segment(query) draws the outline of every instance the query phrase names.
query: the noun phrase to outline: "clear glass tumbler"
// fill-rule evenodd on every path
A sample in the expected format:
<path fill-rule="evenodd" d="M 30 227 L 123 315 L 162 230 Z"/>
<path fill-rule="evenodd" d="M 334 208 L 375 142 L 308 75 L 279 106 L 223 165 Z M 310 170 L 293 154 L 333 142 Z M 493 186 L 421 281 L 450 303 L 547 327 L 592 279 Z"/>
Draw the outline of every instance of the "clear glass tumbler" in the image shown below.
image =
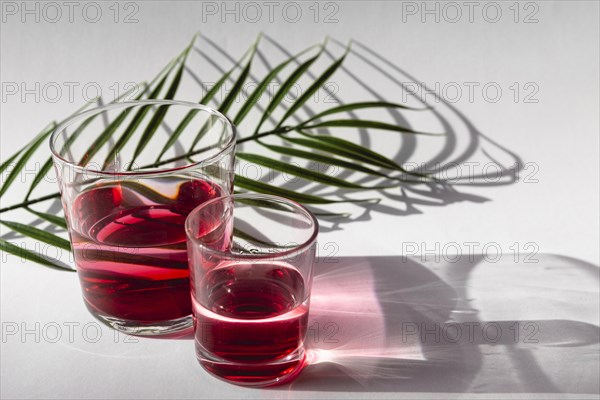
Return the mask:
<path fill-rule="evenodd" d="M 299 204 L 280 197 L 268 195 L 237 194 L 208 201 L 191 212 L 186 221 L 190 266 L 196 352 L 199 361 L 204 368 L 215 376 L 237 384 L 251 386 L 266 386 L 286 382 L 298 375 L 305 363 L 304 339 L 306 334 L 318 228 L 318 222 L 311 212 Z"/>
<path fill-rule="evenodd" d="M 190 211 L 208 200 L 232 193 L 236 129 L 225 116 L 205 106 L 193 103 L 157 100 L 116 103 L 83 112 L 62 123 L 52 135 L 50 143 L 75 260 L 86 306 L 94 316 L 118 330 L 137 335 L 164 335 L 191 329 L 192 323 L 188 265 L 184 222 Z"/>

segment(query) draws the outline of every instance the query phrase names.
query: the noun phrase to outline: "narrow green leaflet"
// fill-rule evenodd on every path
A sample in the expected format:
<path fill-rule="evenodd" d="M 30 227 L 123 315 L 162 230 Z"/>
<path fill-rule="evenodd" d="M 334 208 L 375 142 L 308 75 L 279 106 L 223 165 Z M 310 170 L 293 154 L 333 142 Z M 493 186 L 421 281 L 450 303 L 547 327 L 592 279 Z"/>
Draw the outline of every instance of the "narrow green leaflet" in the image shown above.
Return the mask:
<path fill-rule="evenodd" d="M 0 223 L 16 232 L 20 233 L 26 236 L 60 248 L 68 251 L 72 250 L 69 241 L 62 238 L 53 234 L 32 226 L 10 221 L 2 220 Z"/>
<path fill-rule="evenodd" d="M 132 108 L 127 108 L 118 115 L 105 129 L 97 138 L 91 145 L 88 150 L 82 158 L 79 163 L 80 165 L 85 166 L 110 138 L 131 112 Z M 142 94 L 135 98 L 138 100 L 141 98 Z"/>
<path fill-rule="evenodd" d="M 235 125 L 239 125 L 247 115 L 252 108 L 258 101 L 270 84 L 285 67 L 308 51 L 312 50 L 316 46 L 312 46 L 293 56 L 282 62 L 269 72 L 252 93 L 238 112 L 233 122 Z"/>
<path fill-rule="evenodd" d="M 37 211 L 32 209 L 28 207 L 26 207 L 27 211 L 28 211 L 42 219 L 43 219 L 53 224 L 62 228 L 67 229 L 67 226 L 65 218 L 46 213 Z"/>
<path fill-rule="evenodd" d="M 95 114 L 85 119 L 73 133 L 68 138 L 65 142 L 60 152 L 62 154 L 68 150 L 72 144 L 79 136 L 83 131 L 99 114 Z M 25 198 L 25 201 L 28 201 L 33 191 L 47 174 L 52 167 L 52 158 L 50 157 L 44 164 L 39 172 L 35 177 L 31 185 Z M 136 85 L 132 88 L 128 90 L 120 96 L 113 100 L 110 104 L 120 101 L 123 98 L 142 85 L 145 91 L 146 85 L 145 81 L 141 83 Z M 88 105 L 98 101 L 98 99 L 95 101 L 88 102 L 84 108 Z M 73 115 L 83 110 L 79 108 Z"/>
<path fill-rule="evenodd" d="M 129 169 L 131 169 L 135 164 L 136 159 L 145 148 L 163 121 L 168 110 L 169 106 L 165 105 L 159 107 L 148 124 L 139 141 L 130 164 Z M 173 99 L 180 84 L 188 54 L 194 42 L 192 42 L 182 57 L 180 65 L 164 98 L 168 100 Z"/>
<path fill-rule="evenodd" d="M 379 202 L 379 199 L 342 200 L 333 200 L 307 194 L 300 193 L 295 191 L 253 180 L 237 175 L 235 176 L 235 185 L 238 187 L 257 192 L 262 193 L 278 195 L 298 202 L 310 204 L 322 204 L 345 203 Z"/>
<path fill-rule="evenodd" d="M 255 130 L 254 135 L 257 135 L 264 122 L 268 119 L 271 114 L 282 101 L 284 97 L 300 78 L 320 56 L 324 50 L 325 44 L 320 47 L 319 53 L 298 66 L 284 82 L 274 95 L 273 98 L 265 110 L 261 119 Z"/>
<path fill-rule="evenodd" d="M 25 166 L 25 165 L 41 144 L 45 142 L 48 137 L 51 133 L 56 124 L 54 121 L 46 130 L 41 132 L 38 136 L 31 144 L 18 160 L 14 168 L 8 176 L 5 182 L 0 190 L 0 197 L 3 195 L 19 174 Z"/>
<path fill-rule="evenodd" d="M 287 111 L 279 123 L 275 128 L 278 128 L 292 115 L 307 102 L 308 99 L 312 97 L 315 92 L 319 90 L 336 71 L 340 67 L 344 60 L 350 49 L 350 45 L 349 43 L 343 55 L 337 60 L 320 75 L 309 87 L 294 103 Z"/>
<path fill-rule="evenodd" d="M 343 191 L 308 193 L 287 188 L 279 184 L 256 181 L 240 176 L 235 177 L 236 190 L 279 195 L 310 206 L 318 217 L 350 217 L 349 213 L 332 213 L 320 204 L 378 202 L 379 199 L 348 199 L 342 194 L 354 190 L 373 190 L 436 180 L 432 176 L 405 170 L 401 164 L 366 147 L 340 137 L 318 134 L 319 128 L 364 129 L 397 132 L 404 134 L 441 135 L 445 133 L 421 132 L 408 127 L 376 120 L 362 120 L 347 114 L 359 110 L 380 110 L 421 111 L 429 108 L 415 108 L 399 103 L 369 100 L 337 105 L 308 117 L 302 122 L 289 123 L 308 105 L 310 100 L 339 69 L 350 51 L 350 43 L 340 57 L 328 62 L 308 83 L 308 87 L 285 109 L 284 100 L 297 82 L 304 82 L 323 54 L 327 42 L 309 47 L 295 55 L 286 57 L 269 69 L 238 109 L 235 105 L 257 63 L 259 36 L 230 70 L 225 70 L 209 56 L 197 51 L 222 74 L 217 82 L 200 96 L 199 104 L 214 103 L 221 113 L 231 115 L 234 124 L 239 125 L 254 111 L 263 95 L 274 81 L 282 82 L 259 116 L 258 125 L 237 143 L 253 141 L 263 147 L 263 151 L 238 153 L 237 157 L 246 162 L 294 176 L 332 188 L 343 188 Z M 62 146 L 66 155 L 76 140 L 85 140 L 86 155 L 82 157 L 81 164 L 88 164 L 107 146 L 108 154 L 104 161 L 105 168 L 129 145 L 133 150 L 132 163 L 148 152 L 167 115 L 172 116 L 165 105 L 116 111 L 109 121 L 90 137 L 90 128 L 97 115 L 93 115 L 73 126 L 73 130 Z M 154 167 L 200 154 L 213 146 L 196 149 L 205 146 L 200 142 L 214 124 L 214 117 L 204 117 L 193 127 L 190 150 L 166 160 L 162 159 L 192 126 L 200 111 L 191 109 L 173 124 L 174 131 L 156 151 L 156 163 L 144 167 Z M 135 99 L 174 99 L 185 75 L 188 57 L 195 43 L 195 37 L 187 47 L 160 71 Z M 41 169 L 29 187 L 23 202 L 0 209 L 0 213 L 22 208 L 54 227 L 67 229 L 66 219 L 60 215 L 30 209 L 31 204 L 58 198 L 58 192 L 29 200 L 52 167 L 52 158 L 44 154 Z M 0 165 L 0 173 L 9 175 L 0 189 L 0 197 L 17 181 L 17 177 L 33 158 L 56 124 L 52 124 Z M 19 222 L 16 217 L 11 221 L 0 221 L 3 226 L 26 237 L 66 250 L 71 249 L 68 240 L 39 228 Z M 73 270 L 65 264 L 0 238 L 0 250 L 53 268 Z M 138 182 L 120 181 L 110 183 L 161 204 L 171 204 L 174 200 Z M 344 171 L 357 172 L 374 181 L 358 183 L 356 179 L 336 177 L 332 172 L 313 169 L 311 161 L 322 166 L 338 167 Z M 241 226 L 234 234 L 260 248 L 269 242 L 250 226 Z M 282 206 L 273 206 L 256 199 L 249 199 L 250 204 L 289 211 Z M 233 86 L 222 101 L 216 99 L 227 81 Z M 261 141 L 268 136 L 277 136 L 287 143 L 268 144 Z M 261 130 L 267 121 L 273 121 L 275 126 L 268 130 Z M 298 163 L 283 162 L 283 155 Z M 111 257 L 110 253 L 97 256 Z M 177 267 L 186 268 L 184 263 Z"/>
<path fill-rule="evenodd" d="M 152 108 L 149 106 L 143 106 L 138 111 L 123 133 L 109 152 L 104 162 L 103 168 L 106 168 L 112 161 L 118 153 L 126 144 L 139 126 L 147 113 Z M 157 98 L 165 83 L 168 76 L 176 64 L 174 62 L 167 72 L 148 96 L 148 99 L 153 99 Z"/>
<path fill-rule="evenodd" d="M 351 215 L 351 213 L 336 213 L 322 212 L 318 212 L 312 211 L 315 216 L 323 218 L 349 218 Z"/>
<path fill-rule="evenodd" d="M 26 146 L 18 151 L 8 159 L 0 165 L 0 175 L 24 150 L 25 150 Z"/>
<path fill-rule="evenodd" d="M 211 101 L 231 75 L 240 65 L 242 60 L 246 58 L 247 54 L 252 52 L 253 46 L 252 46 L 233 67 L 226 72 L 213 86 L 202 98 L 198 103 L 206 105 Z"/>
<path fill-rule="evenodd" d="M 162 157 L 167 151 L 179 138 L 182 133 L 192 120 L 199 110 L 190 110 L 171 135 L 156 159 L 155 164 L 159 163 Z M 221 77 L 205 95 L 200 99 L 199 104 L 207 105 L 215 96 L 236 68 L 238 68 L 242 60 L 252 51 L 253 47 L 252 45 L 237 63 Z M 199 138 L 195 141 L 194 146 L 201 139 Z M 201 133 L 204 128 L 200 131 L 199 135 L 203 134 Z M 193 151 L 188 152 L 193 154 Z M 191 156 L 192 154 L 187 155 Z"/>
<path fill-rule="evenodd" d="M 401 181 L 401 178 L 393 177 L 383 173 L 364 166 L 360 164 L 350 162 L 336 158 L 324 155 L 318 153 L 301 150 L 293 147 L 289 147 L 266 144 L 259 140 L 260 144 L 273 151 L 281 154 L 306 159 L 316 161 L 325 164 L 338 166 L 346 169 L 386 178 L 387 179 L 397 180 Z"/>
<path fill-rule="evenodd" d="M 19 155 L 28 148 L 31 144 L 31 143 L 36 141 L 40 136 L 45 134 L 54 127 L 56 123 L 52 122 L 42 129 L 34 138 L 34 139 L 14 154 L 0 165 L 0 173 L 2 173 L 17 157 Z"/>
<path fill-rule="evenodd" d="M 0 250 L 10 254 L 12 254 L 24 259 L 56 269 L 64 271 L 70 271 L 74 272 L 75 270 L 61 263 L 54 262 L 44 257 L 38 253 L 20 247 L 0 238 Z"/>
<path fill-rule="evenodd" d="M 73 143 L 87 127 L 93 120 L 97 118 L 99 114 L 95 114 L 85 119 L 78 127 L 67 139 L 60 150 L 59 154 L 64 155 L 68 151 Z M 124 97 L 134 90 L 141 86 L 146 86 L 145 82 L 137 85 L 133 88 L 124 93 L 123 95 L 114 100 L 109 104 L 119 101 L 123 97 Z M 100 99 L 98 98 L 94 103 L 98 104 Z M 77 114 L 81 110 L 77 110 L 73 115 Z"/>
<path fill-rule="evenodd" d="M 338 127 L 365 128 L 384 130 L 423 135 L 436 136 L 444 135 L 444 133 L 433 133 L 417 131 L 404 127 L 387 123 L 377 121 L 350 119 L 344 119 L 340 120 L 333 120 L 325 121 L 307 126 L 305 122 L 296 128 L 307 129 Z"/>
<path fill-rule="evenodd" d="M 236 80 L 232 89 L 220 105 L 218 111 L 225 115 L 242 89 L 244 83 L 249 75 L 251 64 L 261 37 L 260 34 L 253 46 L 248 60 L 246 65 Z M 204 123 L 199 132 L 194 139 L 190 147 L 189 152 L 194 151 L 196 145 L 208 131 L 211 126 L 216 122 L 217 118 L 211 115 L 208 121 Z"/>
<path fill-rule="evenodd" d="M 33 191 L 44 178 L 53 166 L 52 157 L 49 157 L 43 165 L 39 172 L 36 175 L 25 197 L 25 201 L 29 200 L 30 195 Z M 61 154 L 62 154 L 69 149 L 71 145 L 87 125 L 88 126 L 96 116 L 93 116 L 86 119 L 69 137 L 65 142 L 61 150 Z M 88 102 L 60 123 L 82 111 L 90 105 L 98 102 L 99 98 L 97 98 Z M 125 96 L 129 91 L 124 94 Z"/>
<path fill-rule="evenodd" d="M 200 130 L 194 139 L 193 143 L 188 153 L 187 159 L 191 162 L 193 162 L 193 159 L 191 157 L 195 152 L 194 148 L 196 145 L 213 126 L 219 121 L 219 117 L 215 115 L 210 115 L 207 121 L 205 121 Z M 207 148 L 214 148 L 214 146 L 210 146 Z"/>
<path fill-rule="evenodd" d="M 341 179 L 330 176 L 317 171 L 286 163 L 279 160 L 251 153 L 240 153 L 236 153 L 236 157 L 252 163 L 260 165 L 282 172 L 291 174 L 306 180 L 310 180 L 332 186 L 354 189 L 361 189 L 366 190 L 388 188 L 398 185 L 376 186 L 374 187 L 357 184 Z"/>
<path fill-rule="evenodd" d="M 245 67 L 240 74 L 233 87 L 220 106 L 218 111 L 224 114 L 226 114 L 236 98 L 240 92 L 249 74 L 253 59 L 261 37 L 260 34 L 254 45 L 248 61 Z"/>
<path fill-rule="evenodd" d="M 426 110 L 428 108 L 415 108 L 400 104 L 387 102 L 382 102 L 378 101 L 376 102 L 364 102 L 352 103 L 338 106 L 324 111 L 315 115 L 303 123 L 302 126 L 303 126 L 313 121 L 321 118 L 325 116 L 338 113 L 354 111 L 359 109 L 374 108 L 396 108 L 409 110 L 418 111 Z"/>
<path fill-rule="evenodd" d="M 256 207 L 276 210 L 290 212 L 293 210 L 289 207 L 281 204 L 263 200 L 259 199 L 246 198 L 244 199 L 235 199 L 236 203 L 251 205 Z M 244 193 L 234 190 L 234 193 L 237 194 Z"/>
<path fill-rule="evenodd" d="M 283 134 L 281 137 L 288 142 L 314 149 L 326 152 L 357 161 L 373 165 L 384 168 L 396 170 L 397 168 L 389 163 L 384 163 L 362 154 L 347 150 L 342 147 L 322 141 L 305 138 L 293 138 Z"/>
<path fill-rule="evenodd" d="M 31 194 L 34 189 L 42 180 L 45 177 L 52 167 L 53 163 L 51 158 L 49 158 L 44 164 L 40 170 L 36 175 L 26 195 L 25 200 L 25 201 L 29 200 L 29 198 Z"/>
<path fill-rule="evenodd" d="M 301 131 L 300 133 L 307 137 L 314 139 L 320 142 L 325 143 L 336 148 L 338 152 L 344 152 L 354 154 L 355 157 L 360 157 L 368 159 L 371 164 L 379 165 L 386 168 L 395 169 L 407 174 L 411 175 L 424 177 L 428 175 L 425 174 L 408 171 L 392 160 L 363 146 L 354 143 L 337 137 L 322 135 L 307 134 L 307 133 Z"/>
<path fill-rule="evenodd" d="M 192 110 L 187 113 L 183 120 L 179 123 L 174 132 L 170 135 L 168 140 L 161 151 L 156 159 L 155 164 L 159 163 L 162 157 L 173 144 L 177 141 L 184 130 L 187 127 L 194 117 L 200 110 Z"/>
<path fill-rule="evenodd" d="M 92 144 L 79 164 L 86 165 L 107 141 L 111 138 L 114 133 L 128 116 L 132 109 L 133 108 L 127 108 L 118 115 L 113 122 L 108 125 L 108 126 Z M 133 100 L 139 100 L 146 94 L 148 89 L 153 86 L 156 81 L 164 75 L 169 75 L 173 67 L 186 51 L 183 52 L 168 63 L 153 79 L 137 97 Z"/>

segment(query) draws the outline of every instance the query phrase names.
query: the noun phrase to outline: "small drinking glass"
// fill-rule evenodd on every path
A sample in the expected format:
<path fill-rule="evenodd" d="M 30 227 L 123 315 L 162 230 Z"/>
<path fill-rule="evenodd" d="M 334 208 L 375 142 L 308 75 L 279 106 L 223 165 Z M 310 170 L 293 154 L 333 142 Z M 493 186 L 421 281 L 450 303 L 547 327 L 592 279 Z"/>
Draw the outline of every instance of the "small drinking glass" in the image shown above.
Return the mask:
<path fill-rule="evenodd" d="M 190 266 L 196 352 L 199 362 L 207 371 L 220 378 L 237 384 L 249 386 L 266 386 L 287 382 L 299 374 L 305 363 L 304 339 L 306 334 L 318 228 L 318 222 L 311 212 L 296 202 L 276 196 L 257 194 L 236 194 L 211 200 L 194 209 L 186 220 Z"/>
<path fill-rule="evenodd" d="M 191 329 L 192 324 L 188 266 L 184 223 L 189 211 L 206 201 L 232 193 L 234 153 L 236 136 L 235 128 L 225 116 L 203 105 L 177 101 L 150 100 L 116 103 L 82 112 L 60 125 L 51 136 L 50 144 L 75 261 L 86 305 L 94 316 L 118 330 L 137 335 L 164 335 Z"/>

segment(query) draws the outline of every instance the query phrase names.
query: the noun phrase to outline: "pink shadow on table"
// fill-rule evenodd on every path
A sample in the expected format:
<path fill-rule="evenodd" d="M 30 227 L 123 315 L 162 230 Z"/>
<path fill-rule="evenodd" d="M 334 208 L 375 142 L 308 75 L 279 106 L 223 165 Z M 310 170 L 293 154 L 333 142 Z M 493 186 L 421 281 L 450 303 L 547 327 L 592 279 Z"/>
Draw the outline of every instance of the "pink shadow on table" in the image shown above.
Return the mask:
<path fill-rule="evenodd" d="M 442 257 L 430 256 L 428 260 L 400 257 L 346 257 L 321 261 L 316 265 L 307 338 L 308 364 L 300 377 L 285 388 L 290 390 L 507 393 L 567 393 L 598 394 L 598 346 L 599 340 L 598 267 L 583 261 L 554 255 L 538 254 L 536 263 L 515 262 L 515 256 L 506 256 L 495 262 L 488 262 L 482 256 L 448 263 Z"/>

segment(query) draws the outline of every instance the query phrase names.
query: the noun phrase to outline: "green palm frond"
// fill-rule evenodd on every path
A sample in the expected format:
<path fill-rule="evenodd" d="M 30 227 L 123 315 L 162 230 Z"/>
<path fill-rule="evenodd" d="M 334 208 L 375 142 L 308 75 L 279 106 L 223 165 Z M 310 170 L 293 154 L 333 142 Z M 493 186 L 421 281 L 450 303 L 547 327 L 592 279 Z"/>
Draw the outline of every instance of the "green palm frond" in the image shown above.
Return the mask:
<path fill-rule="evenodd" d="M 255 148 L 237 153 L 238 160 L 284 174 L 293 175 L 304 183 L 337 190 L 333 194 L 321 195 L 239 175 L 235 177 L 235 189 L 280 195 L 310 206 L 350 203 L 360 204 L 379 202 L 378 197 L 368 196 L 354 197 L 354 193 L 391 188 L 408 183 L 428 182 L 431 177 L 417 171 L 409 171 L 393 160 L 366 147 L 345 138 L 324 134 L 323 129 L 335 128 L 331 132 L 360 129 L 391 131 L 406 135 L 435 135 L 407 127 L 371 119 L 358 119 L 355 115 L 345 116 L 359 110 L 387 109 L 396 112 L 420 112 L 428 108 L 414 108 L 404 104 L 384 101 L 364 101 L 339 105 L 305 116 L 309 101 L 341 67 L 351 48 L 349 44 L 340 56 L 320 71 L 314 71 L 321 60 L 328 42 L 316 44 L 286 58 L 267 70 L 256 86 L 241 103 L 237 101 L 245 91 L 244 86 L 254 74 L 255 58 L 261 44 L 259 36 L 238 61 L 229 69 L 224 69 L 211 88 L 199 99 L 199 104 L 215 103 L 218 110 L 231 118 L 236 125 L 249 125 L 250 116 L 254 116 L 255 126 L 243 131 L 250 133 L 237 138 L 238 145 L 255 144 Z M 130 117 L 131 107 L 107 122 L 99 136 L 85 138 L 91 143 L 80 164 L 87 165 L 105 144 L 111 146 L 102 161 L 106 168 L 128 146 L 134 147 L 132 164 L 150 145 L 156 146 L 158 156 L 154 163 L 140 168 L 155 167 L 179 160 L 188 159 L 204 150 L 195 148 L 208 128 L 209 121 L 199 130 L 186 153 L 163 159 L 174 147 L 198 111 L 190 111 L 180 120 L 167 138 L 159 138 L 154 134 L 164 121 L 167 107 L 141 107 Z M 68 251 L 71 245 L 64 237 L 67 225 L 62 216 L 31 208 L 34 204 L 46 202 L 60 197 L 59 193 L 41 193 L 40 197 L 32 198 L 33 194 L 40 191 L 39 185 L 52 168 L 52 162 L 43 151 L 44 163 L 28 187 L 24 201 L 0 208 L 1 224 L 15 234 Z M 148 84 L 139 84 L 144 88 L 134 99 L 175 99 L 185 77 L 192 51 L 200 40 L 195 36 L 189 45 L 163 68 Z M 57 124 L 53 122 L 42 130 L 35 138 L 0 165 L 0 173 L 10 170 L 0 189 L 0 197 L 16 184 L 18 176 L 40 150 Z M 1 250 L 52 268 L 66 270 L 68 266 L 0 238 Z M 19 209 L 25 210 L 52 228 L 52 232 L 18 222 L 4 219 L 4 213 Z M 79 124 L 61 150 L 68 151 L 71 145 L 92 122 L 93 116 Z M 347 173 L 344 179 L 307 167 L 307 162 L 320 164 Z M 309 81 L 306 89 L 286 107 L 285 100 L 295 85 Z M 314 208 L 316 216 L 329 218 L 348 218 L 350 214 Z M 268 101 L 260 101 L 274 81 L 282 82 Z M 357 173 L 378 183 L 359 183 L 351 179 Z M 221 101 L 217 95 L 229 82 L 233 85 Z M 289 120 L 300 121 L 290 125 Z M 151 119 L 144 125 L 145 118 Z"/>

